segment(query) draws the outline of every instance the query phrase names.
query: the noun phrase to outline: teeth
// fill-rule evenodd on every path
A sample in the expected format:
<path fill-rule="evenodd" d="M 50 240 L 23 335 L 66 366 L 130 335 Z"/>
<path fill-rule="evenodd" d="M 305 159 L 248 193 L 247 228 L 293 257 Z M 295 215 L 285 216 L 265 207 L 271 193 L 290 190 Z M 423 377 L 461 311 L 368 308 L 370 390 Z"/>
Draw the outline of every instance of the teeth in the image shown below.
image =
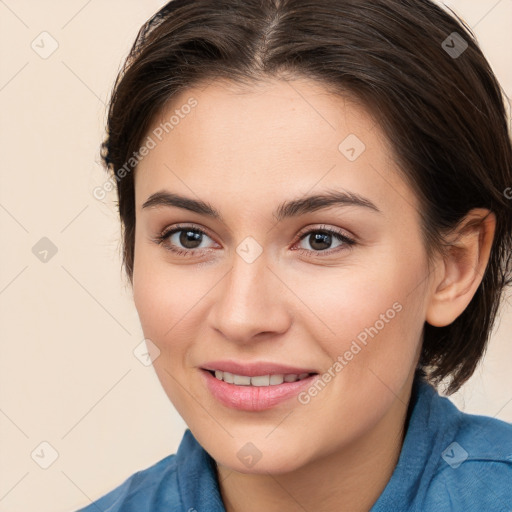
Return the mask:
<path fill-rule="evenodd" d="M 282 384 L 284 380 L 284 376 L 282 375 L 271 375 L 269 379 L 269 380 L 270 385 L 275 385 Z"/>
<path fill-rule="evenodd" d="M 251 383 L 251 377 L 246 376 L 242 376 L 234 374 L 233 377 L 235 386 L 236 385 L 250 385 Z"/>
<path fill-rule="evenodd" d="M 225 382 L 237 385 L 256 386 L 261 386 L 278 385 L 284 382 L 293 382 L 304 379 L 310 375 L 309 373 L 303 373 L 299 375 L 295 374 L 280 374 L 256 376 L 252 377 L 233 374 L 229 372 L 224 372 L 217 370 L 215 372 L 215 376 L 218 380 L 222 380 Z"/>
<path fill-rule="evenodd" d="M 251 385 L 256 386 L 269 386 L 270 384 L 270 375 L 265 375 L 263 376 L 255 376 L 250 378 L 250 381 Z"/>

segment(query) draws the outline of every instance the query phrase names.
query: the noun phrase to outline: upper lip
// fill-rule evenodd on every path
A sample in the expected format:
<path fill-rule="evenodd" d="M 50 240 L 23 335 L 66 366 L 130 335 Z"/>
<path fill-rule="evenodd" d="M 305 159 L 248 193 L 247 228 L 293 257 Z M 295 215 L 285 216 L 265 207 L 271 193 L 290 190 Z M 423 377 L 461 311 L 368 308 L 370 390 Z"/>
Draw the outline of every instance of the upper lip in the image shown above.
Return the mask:
<path fill-rule="evenodd" d="M 251 377 L 256 376 L 282 374 L 295 374 L 299 375 L 305 373 L 318 373 L 314 370 L 309 368 L 302 368 L 276 363 L 262 361 L 252 362 L 241 362 L 224 360 L 222 361 L 211 361 L 201 366 L 201 368 L 212 371 L 216 370 L 229 372 L 238 375 L 249 376 Z"/>

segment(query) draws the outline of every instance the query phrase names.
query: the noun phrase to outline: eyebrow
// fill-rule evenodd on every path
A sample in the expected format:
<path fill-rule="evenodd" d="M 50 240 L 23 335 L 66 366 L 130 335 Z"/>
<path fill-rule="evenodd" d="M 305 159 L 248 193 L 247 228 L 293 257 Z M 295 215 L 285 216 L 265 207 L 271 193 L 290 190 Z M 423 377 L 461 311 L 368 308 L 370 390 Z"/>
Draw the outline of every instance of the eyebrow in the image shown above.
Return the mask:
<path fill-rule="evenodd" d="M 358 194 L 352 192 L 335 190 L 337 191 L 326 191 L 319 194 L 303 197 L 283 202 L 276 209 L 273 214 L 277 221 L 281 221 L 287 218 L 294 217 L 319 210 L 335 206 L 354 206 L 366 208 L 378 213 L 383 213 L 375 204 L 368 199 Z M 213 218 L 224 222 L 221 213 L 209 203 L 204 201 L 183 196 L 163 190 L 153 194 L 143 203 L 142 208 L 175 207 L 183 209 Z"/>

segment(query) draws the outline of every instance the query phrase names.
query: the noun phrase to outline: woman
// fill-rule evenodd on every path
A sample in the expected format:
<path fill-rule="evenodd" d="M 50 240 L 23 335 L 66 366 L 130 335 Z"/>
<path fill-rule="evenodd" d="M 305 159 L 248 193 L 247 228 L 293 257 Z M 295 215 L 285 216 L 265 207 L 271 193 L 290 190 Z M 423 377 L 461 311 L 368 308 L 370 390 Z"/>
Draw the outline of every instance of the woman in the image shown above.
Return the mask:
<path fill-rule="evenodd" d="M 82 511 L 283 511 L 503 511 L 512 508 L 512 425 L 493 418 L 462 413 L 436 390 L 443 382 L 451 395 L 471 376 L 483 354 L 505 287 L 511 283 L 512 216 L 509 189 L 512 183 L 512 151 L 501 89 L 468 28 L 431 2 L 416 0 L 173 0 L 143 26 L 114 87 L 108 117 L 108 133 L 102 157 L 117 187 L 124 246 L 124 264 L 153 364 L 165 392 L 189 427 L 176 453 L 137 473 Z"/>

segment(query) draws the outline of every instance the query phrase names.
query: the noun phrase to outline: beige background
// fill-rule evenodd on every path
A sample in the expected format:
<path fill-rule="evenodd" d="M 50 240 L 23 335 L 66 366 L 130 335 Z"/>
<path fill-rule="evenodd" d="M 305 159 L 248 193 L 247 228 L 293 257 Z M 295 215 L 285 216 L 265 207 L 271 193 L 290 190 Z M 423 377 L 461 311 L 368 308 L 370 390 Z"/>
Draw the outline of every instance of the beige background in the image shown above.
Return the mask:
<path fill-rule="evenodd" d="M 50 1 L 0 0 L 0 93 L 2 157 L 1 166 L 0 223 L 3 246 L 0 271 L 1 342 L 0 379 L 0 512 L 71 512 L 119 485 L 126 477 L 176 451 L 186 426 L 163 392 L 151 366 L 144 366 L 132 353 L 143 339 L 135 308 L 121 278 L 119 251 L 119 226 L 111 192 L 103 203 L 92 196 L 93 188 L 104 183 L 106 177 L 99 163 L 98 149 L 103 133 L 106 101 L 118 69 L 142 23 L 165 2 L 134 0 L 56 0 Z M 469 383 L 453 399 L 464 411 L 494 416 L 512 423 L 512 341 L 512 306 L 506 305 L 484 361 Z M 512 0 L 461 0 L 448 3 L 472 26 L 507 95 L 512 97 L 512 70 L 510 66 Z M 46 236 L 58 251 L 43 263 L 32 251 Z M 54 452 L 59 456 L 46 470 L 39 466 L 51 463 Z M 45 58 L 54 43 L 59 45 L 55 52 Z"/>

